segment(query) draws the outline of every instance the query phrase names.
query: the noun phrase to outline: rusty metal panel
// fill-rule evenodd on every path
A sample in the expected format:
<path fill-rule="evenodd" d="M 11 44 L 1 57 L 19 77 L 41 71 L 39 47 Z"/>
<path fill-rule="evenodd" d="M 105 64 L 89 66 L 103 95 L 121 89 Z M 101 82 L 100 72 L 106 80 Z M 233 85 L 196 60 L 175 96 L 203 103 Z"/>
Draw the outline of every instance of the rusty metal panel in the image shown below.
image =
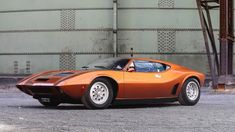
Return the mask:
<path fill-rule="evenodd" d="M 169 9 L 166 11 L 165 9 L 153 10 L 141 10 L 135 9 L 137 10 L 120 10 L 119 13 L 119 28 L 123 29 L 121 28 L 127 29 L 125 28 L 138 29 L 140 28 L 145 29 L 168 28 L 173 29 L 200 29 L 200 23 L 199 18 L 197 12 L 197 10 L 186 10 L 188 11 L 182 10 L 177 10 Z M 212 13 L 213 23 L 215 27 L 215 29 L 218 29 L 218 25 L 219 25 L 218 21 L 216 21 L 218 17 L 216 17 L 216 13 L 218 12 L 214 11 Z M 150 21 L 145 21 L 148 20 Z"/>
<path fill-rule="evenodd" d="M 112 51 L 112 32 L 110 31 L 95 31 L 73 32 L 69 32 L 65 31 L 67 32 L 38 32 L 4 33 L 0 33 L 0 42 L 1 40 L 0 49 L 0 54 L 3 53 L 39 53 L 45 53 L 58 52 L 62 52 L 66 49 L 70 49 L 74 52 L 107 52 Z"/>
<path fill-rule="evenodd" d="M 178 52 L 183 52 L 200 53 L 206 53 L 205 44 L 204 46 L 203 38 L 202 31 L 192 31 L 194 32 L 186 31 L 182 32 L 181 30 L 181 32 L 177 32 L 176 35 L 176 41 L 177 45 L 176 50 Z M 219 41 L 216 41 L 217 51 L 219 48 Z M 218 36 L 219 32 L 218 31 L 214 31 L 214 35 L 217 36 Z"/>
<path fill-rule="evenodd" d="M 1 70 L 0 73 L 3 74 L 29 74 L 44 70 L 46 70 L 59 69 L 58 64 L 58 57 L 49 55 L 45 55 L 41 56 L 41 55 L 36 56 L 20 55 L 10 55 L 12 56 L 6 55 L 1 55 L 0 58 L 0 62 L 4 62 L 5 63 L 0 63 Z"/>
<path fill-rule="evenodd" d="M 69 65 L 60 67 L 60 55 L 14 55 L 1 55 L 0 58 L 0 62 L 4 62 L 5 63 L 0 63 L 1 70 L 0 73 L 3 74 L 30 74 L 35 73 L 40 71 L 49 70 L 61 69 L 64 70 L 64 68 L 70 68 L 81 69 L 81 67 L 98 59 L 105 58 L 113 56 L 109 54 L 98 55 L 94 55 L 84 54 L 82 55 L 76 55 L 76 57 L 72 58 L 76 60 L 71 60 L 76 62 L 76 66 L 75 67 L 71 67 L 71 65 Z M 74 65 L 74 63 L 72 62 L 73 63 L 72 65 Z"/>
<path fill-rule="evenodd" d="M 163 53 L 158 51 L 162 49 L 158 49 L 159 45 L 163 44 L 164 45 L 171 44 L 169 45 L 173 48 L 172 50 L 177 53 L 193 53 L 191 54 L 198 53 L 206 53 L 205 46 L 204 48 L 203 41 L 203 37 L 200 30 L 198 31 L 179 31 L 159 30 L 155 30 L 151 31 L 120 31 L 119 34 L 119 51 L 122 52 L 131 52 L 132 47 L 134 52 L 150 52 L 150 53 L 154 52 Z M 170 38 L 166 38 L 163 36 L 167 35 L 168 31 L 172 34 L 168 36 Z M 213 33 L 216 35 L 220 32 L 216 31 Z M 218 49 L 219 43 L 217 40 L 216 43 Z"/>
<path fill-rule="evenodd" d="M 157 43 L 158 39 L 157 36 L 157 32 L 155 31 L 123 31 L 119 31 L 119 35 L 118 39 L 119 45 L 118 51 L 121 53 L 130 52 L 132 52 L 132 49 L 135 52 L 156 52 L 158 49 Z"/>
<path fill-rule="evenodd" d="M 58 69 L 78 69 L 90 62 L 100 58 L 111 57 L 113 54 L 113 21 L 112 0 L 71 0 L 67 1 L 61 0 L 5 0 L 0 0 L 0 68 L 0 73 L 9 74 L 26 74 L 38 72 L 43 70 Z M 118 0 L 118 50 L 119 56 L 131 56 L 132 53 L 134 57 L 148 57 L 157 59 L 161 59 L 178 63 L 206 73 L 208 69 L 206 65 L 205 52 L 195 0 Z M 219 26 L 218 19 L 218 10 L 212 10 L 213 25 L 217 30 Z M 194 63 L 202 65 L 202 67 L 195 66 Z M 218 36 L 218 31 L 213 32 Z M 64 54 L 65 51 L 70 54 Z"/>
<path fill-rule="evenodd" d="M 233 50 L 234 46 L 233 48 L 234 28 L 234 11 L 233 0 L 220 0 L 220 63 L 220 76 L 225 76 L 234 74 L 233 73 Z M 233 39 L 229 39 L 230 36 Z"/>
<path fill-rule="evenodd" d="M 59 29 L 60 27 L 60 15 L 58 11 L 54 11 L 46 12 L 41 11 L 37 12 L 24 12 L 16 13 L 18 12 L 10 13 L 0 13 L 0 32 L 3 31 L 8 30 L 12 31 L 19 30 L 42 30 Z"/>
<path fill-rule="evenodd" d="M 96 0 L 94 3 L 94 0 L 55 0 L 16 0 L 10 0 L 12 1 L 6 0 L 0 0 L 0 11 L 8 11 L 31 10 L 45 10 L 58 9 L 77 8 L 112 8 L 112 1 L 110 0 Z"/>
<path fill-rule="evenodd" d="M 112 10 L 79 10 L 81 11 L 76 11 L 76 29 L 85 29 L 90 30 L 94 29 L 103 30 L 112 29 L 113 23 Z"/>
<path fill-rule="evenodd" d="M 169 7 L 172 7 L 172 3 L 174 3 L 174 7 L 177 8 L 196 8 L 195 0 L 150 0 L 146 1 L 140 0 L 119 0 L 119 6 L 122 8 L 136 8 L 140 7 L 149 8 L 155 8 L 159 7 L 159 4 L 161 7 L 161 4 L 166 4 L 171 6 Z"/>
<path fill-rule="evenodd" d="M 0 29 L 0 33 L 3 32 L 26 32 L 30 31 L 33 32 L 44 31 L 48 32 L 52 31 L 69 30 L 81 29 L 94 30 L 98 30 L 107 29 L 105 30 L 112 28 L 112 11 L 110 10 L 84 10 L 80 11 L 74 10 L 64 10 L 60 11 L 49 11 L 27 12 L 15 13 L 17 12 L 11 13 L 0 13 L 0 22 L 1 20 Z"/>

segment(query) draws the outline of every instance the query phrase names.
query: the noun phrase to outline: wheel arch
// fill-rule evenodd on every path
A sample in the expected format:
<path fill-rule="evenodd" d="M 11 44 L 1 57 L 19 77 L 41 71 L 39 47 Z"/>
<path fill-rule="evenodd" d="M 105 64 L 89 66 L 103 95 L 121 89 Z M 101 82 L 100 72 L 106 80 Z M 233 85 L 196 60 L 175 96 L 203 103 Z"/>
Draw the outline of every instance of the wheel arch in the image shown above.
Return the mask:
<path fill-rule="evenodd" d="M 189 75 L 185 77 L 181 82 L 179 86 L 177 91 L 177 95 L 179 95 L 182 89 L 183 84 L 187 81 L 186 80 L 190 79 L 191 78 L 196 79 L 198 81 L 199 85 L 200 86 L 201 86 L 201 82 L 199 77 L 195 75 Z"/>
<path fill-rule="evenodd" d="M 179 101 L 181 105 L 192 106 L 196 104 L 197 104 L 198 100 L 199 102 L 200 96 L 200 87 L 201 85 L 200 78 L 194 75 L 190 75 L 186 77 L 185 77 L 184 81 L 182 83 L 179 94 L 178 95 L 178 101 Z M 197 98 L 194 100 L 195 99 L 191 100 L 190 100 L 186 93 L 187 93 L 186 91 L 187 83 L 186 85 L 184 84 L 188 81 L 189 83 L 191 79 L 191 81 L 193 80 L 198 82 L 196 82 L 198 86 L 198 91 Z"/>
<path fill-rule="evenodd" d="M 109 82 L 110 80 L 110 82 L 113 87 L 112 86 L 113 92 L 114 95 L 113 96 L 113 101 L 114 101 L 118 94 L 119 86 L 116 80 L 111 77 L 107 76 L 98 76 L 92 80 L 95 80 L 99 78 L 104 78 L 108 80 Z"/>
<path fill-rule="evenodd" d="M 201 87 L 201 82 L 199 78 L 200 77 L 195 76 L 191 76 L 189 77 L 185 80 L 185 81 L 191 78 L 194 79 L 196 79 Z"/>

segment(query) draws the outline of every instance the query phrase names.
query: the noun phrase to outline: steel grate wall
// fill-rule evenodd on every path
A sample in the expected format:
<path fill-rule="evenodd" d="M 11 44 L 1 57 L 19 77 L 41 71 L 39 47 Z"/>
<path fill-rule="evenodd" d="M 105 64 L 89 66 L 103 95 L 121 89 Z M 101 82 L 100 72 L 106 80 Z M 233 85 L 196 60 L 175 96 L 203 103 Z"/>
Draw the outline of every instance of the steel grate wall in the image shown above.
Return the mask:
<path fill-rule="evenodd" d="M 158 5 L 159 8 L 174 8 L 174 1 L 176 0 L 159 0 Z"/>
<path fill-rule="evenodd" d="M 75 15 L 75 13 L 76 15 L 75 10 L 62 10 L 61 13 L 61 21 L 60 19 L 61 25 L 61 30 L 69 30 L 67 31 L 71 30 L 74 30 L 75 28 L 75 19 L 76 21 Z"/>
<path fill-rule="evenodd" d="M 66 51 L 62 51 L 63 53 L 64 54 L 60 54 L 59 59 L 60 63 L 59 61 L 60 70 L 76 70 L 76 56 L 77 55 L 73 54 L 72 50 L 68 49 L 64 50 Z"/>
<path fill-rule="evenodd" d="M 176 32 L 174 31 L 158 31 L 158 52 L 161 53 L 174 53 L 176 50 Z"/>
<path fill-rule="evenodd" d="M 79 69 L 83 66 L 91 62 L 101 58 L 113 57 L 113 42 L 112 37 L 113 17 L 112 8 L 113 4 L 111 0 L 101 0 L 97 1 L 91 0 L 72 0 L 68 1 L 60 0 L 36 0 L 32 1 L 24 0 L 0 0 L 0 74 L 30 74 L 44 70 L 65 69 Z M 165 60 L 180 64 L 205 73 L 208 72 L 206 56 L 200 24 L 196 7 L 195 0 L 149 0 L 145 1 L 141 0 L 118 0 L 118 55 L 122 57 L 129 57 L 133 54 L 134 57 L 146 57 Z M 216 30 L 213 32 L 218 35 L 218 21 L 217 10 L 212 10 L 213 24 Z"/>

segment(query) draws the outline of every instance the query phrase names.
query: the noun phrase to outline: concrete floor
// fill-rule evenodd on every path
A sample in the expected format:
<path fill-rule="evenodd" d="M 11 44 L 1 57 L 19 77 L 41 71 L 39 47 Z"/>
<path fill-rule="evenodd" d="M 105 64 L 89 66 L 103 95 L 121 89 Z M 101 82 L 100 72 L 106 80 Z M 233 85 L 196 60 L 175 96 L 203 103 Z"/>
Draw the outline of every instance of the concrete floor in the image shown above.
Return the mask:
<path fill-rule="evenodd" d="M 32 132 L 30 131 L 39 132 L 65 132 L 69 131 L 74 132 L 74 131 L 81 132 L 127 132 L 131 131 L 148 132 L 171 132 L 175 131 L 188 132 L 231 132 L 235 130 L 235 94 L 216 94 L 206 89 L 202 90 L 202 95 L 199 103 L 195 106 L 182 106 L 177 103 L 163 104 L 128 105 L 114 106 L 105 110 L 87 110 L 81 105 L 73 105 L 63 104 L 56 108 L 45 108 L 42 106 L 35 100 L 28 96 L 14 89 L 12 90 L 2 90 L 0 93 L 0 132 Z"/>

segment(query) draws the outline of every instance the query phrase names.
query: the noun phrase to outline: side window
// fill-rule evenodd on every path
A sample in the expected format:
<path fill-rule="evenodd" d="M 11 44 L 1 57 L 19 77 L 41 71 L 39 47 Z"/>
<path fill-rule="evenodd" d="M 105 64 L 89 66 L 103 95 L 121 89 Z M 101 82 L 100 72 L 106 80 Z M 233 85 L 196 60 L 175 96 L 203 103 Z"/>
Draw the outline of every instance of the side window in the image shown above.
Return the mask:
<path fill-rule="evenodd" d="M 166 65 L 159 63 L 155 63 L 155 66 L 156 72 L 161 72 L 166 70 Z"/>
<path fill-rule="evenodd" d="M 115 63 L 114 67 L 111 69 L 117 70 L 121 70 L 126 66 L 129 61 L 129 59 L 125 59 L 121 60 Z"/>
<path fill-rule="evenodd" d="M 167 65 L 155 62 L 145 61 L 134 61 L 135 67 L 136 72 L 161 72 L 166 70 L 169 69 L 169 65 L 168 67 Z"/>
<path fill-rule="evenodd" d="M 156 71 L 153 63 L 152 63 L 148 61 L 134 61 L 135 67 L 136 72 L 155 72 Z"/>

